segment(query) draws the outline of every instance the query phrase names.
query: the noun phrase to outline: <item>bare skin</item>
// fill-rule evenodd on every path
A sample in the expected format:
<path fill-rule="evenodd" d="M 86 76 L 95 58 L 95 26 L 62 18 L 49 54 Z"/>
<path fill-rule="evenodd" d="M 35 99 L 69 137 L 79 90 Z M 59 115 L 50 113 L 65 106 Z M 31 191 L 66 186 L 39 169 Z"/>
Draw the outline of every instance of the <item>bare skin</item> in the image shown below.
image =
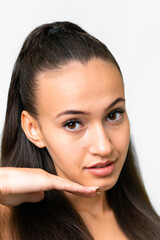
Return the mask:
<path fill-rule="evenodd" d="M 85 187 L 79 184 L 70 181 L 60 177 L 50 174 L 45 171 L 41 169 L 16 168 L 0 168 L 0 203 L 4 205 L 11 206 L 16 206 L 24 202 L 36 202 L 41 201 L 44 197 L 44 191 L 56 189 L 56 190 L 67 191 L 86 197 L 90 197 L 94 196 L 96 191 L 97 187 Z"/>
<path fill-rule="evenodd" d="M 106 193 L 102 192 L 97 192 L 97 194 L 93 197 L 89 199 L 85 199 L 85 198 L 80 199 L 80 198 L 67 193 L 66 194 L 67 196 L 70 200 L 81 216 L 84 220 L 93 236 L 95 240 L 123 240 L 127 240 L 127 238 L 120 228 L 116 220 L 114 213 L 107 203 L 107 200 Z"/>
<path fill-rule="evenodd" d="M 11 208 L 8 206 L 16 206 L 24 202 L 37 202 L 41 201 L 44 197 L 44 191 L 56 189 L 58 190 L 65 191 L 89 198 L 94 196 L 98 187 L 86 187 L 81 185 L 65 179 L 48 173 L 42 169 L 38 169 L 18 168 L 6 167 L 8 168 L 0 168 L 0 240 L 17 240 L 18 238 L 15 231 L 15 227 L 13 227 L 14 231 L 15 232 L 11 231 Z"/>
<path fill-rule="evenodd" d="M 94 59 L 85 64 L 74 62 L 70 63 L 59 70 L 40 73 L 37 77 L 39 83 L 39 87 L 37 93 L 37 100 L 38 120 L 33 118 L 28 112 L 22 111 L 22 127 L 28 139 L 38 147 L 41 148 L 46 147 L 53 160 L 58 176 L 54 176 L 41 170 L 29 169 L 18 169 L 8 168 L 4 170 L 7 172 L 0 172 L 0 177 L 3 181 L 0 187 L 1 191 L 0 202 L 3 204 L 14 206 L 26 201 L 34 202 L 39 201 L 44 198 L 44 191 L 54 189 L 65 191 L 66 195 L 75 207 L 82 217 L 93 235 L 95 240 L 126 240 L 126 236 L 122 232 L 118 225 L 114 215 L 109 206 L 106 197 L 105 191 L 113 187 L 117 181 L 125 160 L 128 148 L 130 131 L 128 119 L 125 107 L 124 89 L 122 79 L 118 70 L 114 65 L 99 59 Z M 95 175 L 89 169 L 96 164 L 103 164 L 109 161 L 113 162 L 113 169 L 105 175 L 101 174 Z M 75 110 L 80 112 L 75 114 L 71 110 Z M 100 166 L 95 171 L 101 172 Z M 101 194 L 95 194 L 98 189 Z"/>
<path fill-rule="evenodd" d="M 0 239 L 3 240 L 12 240 L 11 237 L 11 232 L 10 217 L 10 209 L 7 207 L 3 205 L 0 205 Z"/>
<path fill-rule="evenodd" d="M 95 240 L 118 240 L 127 240 L 126 236 L 124 234 L 118 225 L 113 212 L 110 210 L 107 211 L 103 214 L 105 215 L 99 214 L 101 216 L 92 216 L 89 214 L 85 214 L 85 219 L 88 226 Z"/>

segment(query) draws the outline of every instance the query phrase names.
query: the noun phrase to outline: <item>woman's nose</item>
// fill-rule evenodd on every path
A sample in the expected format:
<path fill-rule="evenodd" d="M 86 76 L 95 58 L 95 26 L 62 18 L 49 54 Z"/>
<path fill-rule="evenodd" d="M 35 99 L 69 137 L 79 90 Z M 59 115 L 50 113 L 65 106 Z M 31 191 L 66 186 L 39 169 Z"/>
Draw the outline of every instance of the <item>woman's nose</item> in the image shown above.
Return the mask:
<path fill-rule="evenodd" d="M 107 135 L 107 133 L 103 126 L 99 125 L 95 127 L 93 131 L 92 129 L 91 139 L 89 147 L 89 150 L 91 154 L 98 155 L 105 157 L 109 156 L 112 153 L 113 149 L 113 145 L 110 138 Z"/>

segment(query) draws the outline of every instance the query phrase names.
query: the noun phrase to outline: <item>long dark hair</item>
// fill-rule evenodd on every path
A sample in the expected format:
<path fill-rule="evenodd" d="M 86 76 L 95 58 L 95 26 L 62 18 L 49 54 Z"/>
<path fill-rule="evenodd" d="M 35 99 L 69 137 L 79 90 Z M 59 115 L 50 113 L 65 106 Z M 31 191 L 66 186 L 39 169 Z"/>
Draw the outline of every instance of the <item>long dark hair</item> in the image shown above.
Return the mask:
<path fill-rule="evenodd" d="M 32 31 L 25 41 L 15 64 L 13 71 L 9 92 L 7 109 L 2 141 L 1 158 L 1 162 L 2 166 L 26 167 L 31 168 L 41 168 L 53 174 L 56 174 L 53 162 L 46 148 L 40 149 L 30 142 L 25 135 L 21 127 L 21 114 L 22 110 L 28 111 L 32 116 L 37 117 L 35 93 L 37 85 L 36 77 L 38 73 L 51 69 L 56 69 L 61 67 L 70 61 L 76 60 L 82 63 L 86 62 L 93 58 L 99 58 L 109 62 L 115 65 L 121 73 L 119 66 L 114 57 L 104 44 L 73 23 L 65 22 L 57 22 L 50 24 L 46 24 L 39 27 Z M 46 192 L 44 200 L 38 203 L 24 203 L 19 206 L 12 208 L 13 225 L 18 232 L 19 239 L 24 240 L 40 240 L 53 239 L 62 240 L 91 240 L 93 238 L 86 225 L 80 216 L 62 192 L 54 190 Z M 117 183 L 113 188 L 106 192 L 109 203 L 114 212 L 119 226 L 129 239 L 143 240 L 150 239 L 158 240 L 160 236 L 160 229 L 159 218 L 156 214 L 151 205 L 141 180 L 136 161 L 132 145 L 130 143 L 125 163 Z"/>

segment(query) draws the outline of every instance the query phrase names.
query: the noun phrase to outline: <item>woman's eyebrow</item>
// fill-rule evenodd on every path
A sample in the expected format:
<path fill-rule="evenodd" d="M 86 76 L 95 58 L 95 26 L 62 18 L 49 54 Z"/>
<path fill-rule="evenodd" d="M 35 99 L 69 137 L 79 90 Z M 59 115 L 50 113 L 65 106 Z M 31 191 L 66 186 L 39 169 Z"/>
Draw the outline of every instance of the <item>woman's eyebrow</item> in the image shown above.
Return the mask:
<path fill-rule="evenodd" d="M 125 98 L 120 98 L 122 97 L 118 98 L 111 103 L 105 110 L 106 111 L 113 107 L 115 105 L 120 102 L 125 102 Z"/>
<path fill-rule="evenodd" d="M 67 115 L 72 114 L 78 114 L 89 115 L 89 112 L 87 112 L 76 110 L 67 110 L 65 111 L 64 111 L 56 115 L 56 118 L 62 116 L 62 115 L 66 115 L 69 114 Z"/>
<path fill-rule="evenodd" d="M 61 112 L 56 115 L 56 119 L 57 118 L 63 115 L 68 115 L 71 114 L 69 115 L 74 114 L 78 114 L 89 115 L 89 112 L 82 111 L 78 110 L 66 110 L 62 112 Z M 123 101 L 124 103 L 125 99 L 123 98 L 118 98 L 112 102 L 105 110 L 106 112 L 108 110 L 119 102 Z"/>

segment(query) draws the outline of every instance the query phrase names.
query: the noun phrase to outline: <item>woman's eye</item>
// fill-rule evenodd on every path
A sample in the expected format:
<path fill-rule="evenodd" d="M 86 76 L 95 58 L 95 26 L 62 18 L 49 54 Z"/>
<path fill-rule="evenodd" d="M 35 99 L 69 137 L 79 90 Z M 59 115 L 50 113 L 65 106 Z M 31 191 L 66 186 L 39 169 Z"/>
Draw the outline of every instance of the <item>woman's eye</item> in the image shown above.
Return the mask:
<path fill-rule="evenodd" d="M 78 121 L 75 120 L 71 120 L 67 122 L 63 125 L 64 128 L 70 131 L 75 131 L 79 130 L 82 124 Z"/>
<path fill-rule="evenodd" d="M 116 110 L 115 111 L 110 113 L 107 117 L 107 121 L 112 122 L 114 122 L 120 120 L 122 117 L 123 112 L 124 114 L 124 110 L 120 109 Z"/>

